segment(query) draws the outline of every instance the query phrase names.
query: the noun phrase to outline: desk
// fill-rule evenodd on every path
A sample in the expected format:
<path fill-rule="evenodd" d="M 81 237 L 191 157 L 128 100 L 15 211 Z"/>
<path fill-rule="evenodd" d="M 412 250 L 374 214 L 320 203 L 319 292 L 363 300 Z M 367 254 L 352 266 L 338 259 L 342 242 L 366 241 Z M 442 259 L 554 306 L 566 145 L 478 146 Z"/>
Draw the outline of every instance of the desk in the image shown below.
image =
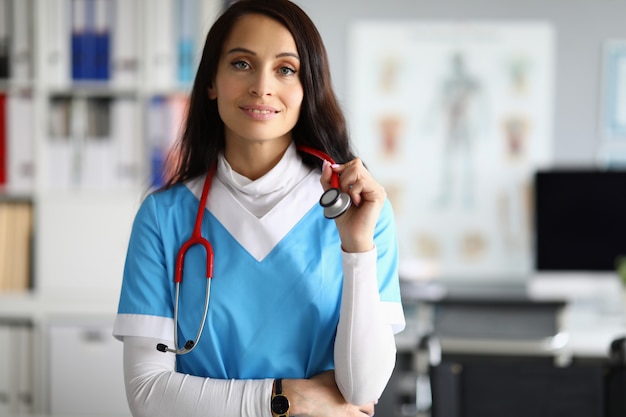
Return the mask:
<path fill-rule="evenodd" d="M 480 387 L 503 388 L 512 383 L 522 383 L 522 374 L 531 387 L 538 381 L 552 385 L 555 393 L 561 388 L 561 395 L 566 396 L 568 389 L 587 388 L 586 394 L 578 393 L 587 402 L 567 411 L 572 417 L 577 410 L 589 417 L 589 410 L 603 408 L 608 410 L 603 392 L 607 387 L 606 366 L 609 361 L 611 342 L 626 334 L 626 320 L 622 310 L 586 300 L 536 299 L 529 295 L 524 283 L 510 283 L 494 285 L 464 285 L 445 287 L 438 283 L 419 284 L 402 282 L 402 291 L 407 319 L 407 330 L 397 335 L 398 365 L 382 402 L 385 416 L 422 416 L 430 409 L 430 401 L 420 397 L 430 397 L 430 388 L 442 390 L 430 385 L 430 378 L 424 376 L 438 371 L 439 382 L 457 384 L 461 381 L 455 374 L 459 369 L 458 364 L 466 364 L 465 372 L 466 378 L 479 378 L 471 384 L 475 390 Z M 440 349 L 440 368 L 432 367 L 433 356 L 420 359 L 418 344 L 427 335 L 435 335 Z M 475 402 L 470 410 L 470 404 L 465 404 L 465 415 L 458 409 L 440 410 L 434 417 L 475 415 L 466 413 L 477 409 Z M 454 389 L 447 387 L 445 401 L 451 405 Z M 565 407 L 574 402 L 562 400 L 558 403 Z M 473 390 L 472 397 L 480 400 L 478 393 Z M 507 372 L 518 377 L 505 379 Z M 506 328 L 506 323 L 518 323 L 514 325 Z M 490 415 L 481 409 L 481 416 Z M 482 320 L 472 325 L 471 320 Z M 510 409 L 504 415 L 512 416 Z M 499 381 L 494 375 L 501 375 Z"/>

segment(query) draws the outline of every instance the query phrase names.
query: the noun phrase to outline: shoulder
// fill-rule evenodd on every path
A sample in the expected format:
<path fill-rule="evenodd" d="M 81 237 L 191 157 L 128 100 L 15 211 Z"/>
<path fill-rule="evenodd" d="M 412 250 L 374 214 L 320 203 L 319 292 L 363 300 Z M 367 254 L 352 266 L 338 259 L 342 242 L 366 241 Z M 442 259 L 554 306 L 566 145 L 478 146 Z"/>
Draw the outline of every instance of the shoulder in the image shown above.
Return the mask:
<path fill-rule="evenodd" d="M 135 223 L 150 222 L 156 221 L 160 223 L 168 218 L 176 217 L 191 210 L 196 212 L 197 208 L 198 200 L 186 184 L 177 184 L 167 189 L 155 191 L 147 195 L 141 203 L 135 218 Z"/>

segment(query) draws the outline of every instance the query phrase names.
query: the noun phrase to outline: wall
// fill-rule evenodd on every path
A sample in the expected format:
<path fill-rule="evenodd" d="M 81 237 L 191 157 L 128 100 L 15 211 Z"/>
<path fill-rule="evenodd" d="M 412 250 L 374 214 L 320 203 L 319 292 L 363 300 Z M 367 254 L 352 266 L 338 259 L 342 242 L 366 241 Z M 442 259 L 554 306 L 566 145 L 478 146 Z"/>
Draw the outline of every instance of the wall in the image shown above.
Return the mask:
<path fill-rule="evenodd" d="M 601 140 L 598 127 L 598 107 L 600 98 L 602 42 L 610 38 L 626 38 L 626 26 L 623 21 L 626 14 L 626 1 L 620 0 L 403 0 L 366 1 L 358 0 L 295 0 L 316 23 L 325 41 L 331 64 L 333 78 L 339 99 L 343 102 L 347 102 L 347 83 L 352 63 L 347 62 L 347 33 L 350 23 L 361 19 L 463 20 L 467 19 L 486 20 L 502 19 L 507 20 L 543 20 L 553 23 L 556 33 L 555 90 L 554 111 L 554 158 L 556 165 L 591 164 Z"/>

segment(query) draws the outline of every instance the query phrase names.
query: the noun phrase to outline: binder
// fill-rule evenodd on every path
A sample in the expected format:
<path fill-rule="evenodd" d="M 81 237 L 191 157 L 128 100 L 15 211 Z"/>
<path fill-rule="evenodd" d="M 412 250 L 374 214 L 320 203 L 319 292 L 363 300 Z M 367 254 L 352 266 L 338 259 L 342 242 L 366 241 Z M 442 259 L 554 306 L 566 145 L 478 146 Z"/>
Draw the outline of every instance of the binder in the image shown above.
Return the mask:
<path fill-rule="evenodd" d="M 138 81 L 139 63 L 138 55 L 139 51 L 139 31 L 137 23 L 139 17 L 138 0 L 125 0 L 115 2 L 114 10 L 113 14 L 114 18 L 111 27 L 111 58 L 112 62 L 111 69 L 111 78 L 113 83 L 118 86 L 132 86 Z"/>
<path fill-rule="evenodd" d="M 112 102 L 111 115 L 111 134 L 113 141 L 115 159 L 114 163 L 116 187 L 123 189 L 132 189 L 138 186 L 140 177 L 141 167 L 139 162 L 141 153 L 140 141 L 138 140 L 139 114 L 139 104 L 137 100 L 131 97 L 120 97 Z"/>
<path fill-rule="evenodd" d="M 114 172 L 115 166 L 113 151 L 113 147 L 110 129 L 110 120 L 111 98 L 91 98 L 86 101 L 86 115 L 85 135 L 81 138 L 79 133 L 75 139 L 79 140 L 83 140 L 80 166 L 81 170 L 78 182 L 81 188 L 92 189 L 94 188 L 99 189 L 112 188 L 115 184 Z"/>
<path fill-rule="evenodd" d="M 10 13 L 9 4 L 9 0 L 0 0 L 0 79 L 8 79 L 10 75 L 9 66 L 10 59 L 9 58 L 9 31 L 8 26 Z"/>
<path fill-rule="evenodd" d="M 29 81 L 33 76 L 33 40 L 34 36 L 33 25 L 33 18 L 34 12 L 32 0 L 16 0 L 12 2 L 11 13 L 11 49 L 10 47 L 11 79 L 14 81 Z"/>
<path fill-rule="evenodd" d="M 0 415 L 7 416 L 11 414 L 12 408 L 12 383 L 11 379 L 13 375 L 12 364 L 12 356 L 6 353 L 3 348 L 3 353 L 0 357 Z M 14 341 L 12 339 L 10 331 L 10 327 L 5 324 L 0 323 L 0 346 L 13 346 Z"/>
<path fill-rule="evenodd" d="M 174 15 L 174 0 L 151 0 L 151 7 L 146 8 L 146 22 L 145 26 L 146 32 L 145 36 L 146 42 L 145 48 L 146 50 L 145 58 L 147 82 L 148 86 L 152 88 L 158 87 L 166 89 L 174 87 L 174 83 L 176 79 L 176 65 Z"/>
<path fill-rule="evenodd" d="M 157 188 L 163 185 L 165 172 L 165 158 L 167 139 L 168 126 L 167 107 L 167 99 L 163 96 L 152 97 L 148 105 L 146 121 L 146 136 L 148 144 L 147 148 L 149 153 L 149 161 L 150 183 L 152 187 Z"/>
<path fill-rule="evenodd" d="M 8 169 L 7 166 L 8 162 L 7 158 L 6 131 L 6 95 L 0 92 L 0 186 L 6 185 L 7 179 L 7 173 Z"/>
<path fill-rule="evenodd" d="M 14 340 L 19 349 L 16 349 L 18 357 L 16 363 L 18 371 L 16 385 L 17 391 L 16 406 L 18 415 L 30 415 L 33 411 L 33 379 L 34 341 L 32 323 L 23 323 L 23 324 L 15 326 L 14 330 L 15 334 Z"/>
<path fill-rule="evenodd" d="M 196 0 L 180 0 L 177 4 L 178 28 L 177 26 L 178 44 L 177 52 L 178 54 L 178 79 L 179 83 L 186 85 L 190 84 L 193 79 L 195 67 L 196 55 L 196 39 L 197 27 L 196 22 L 198 5 Z"/>
<path fill-rule="evenodd" d="M 111 0 L 72 0 L 72 23 L 71 44 L 72 66 L 72 79 L 77 80 L 96 80 L 101 81 L 108 80 L 110 75 L 110 22 Z"/>
<path fill-rule="evenodd" d="M 46 41 L 48 45 L 47 54 L 45 55 L 46 71 L 38 76 L 46 78 L 51 87 L 57 87 L 61 88 L 68 85 L 73 72 L 69 66 L 72 61 L 71 52 L 71 42 L 67 40 L 72 39 L 72 0 L 48 0 L 40 3 L 38 7 L 45 7 L 45 15 L 51 17 L 46 22 L 44 28 Z"/>
<path fill-rule="evenodd" d="M 0 345 L 8 347 L 0 359 L 0 416 L 26 415 L 32 412 L 32 359 L 33 345 L 32 324 L 26 320 L 11 319 L 0 322 Z"/>
<path fill-rule="evenodd" d="M 111 0 L 93 0 L 94 19 L 93 32 L 90 36 L 93 37 L 94 52 L 93 73 L 89 74 L 89 78 L 102 81 L 110 79 L 110 54 L 111 4 Z"/>
<path fill-rule="evenodd" d="M 28 192 L 32 191 L 34 184 L 35 167 L 34 156 L 34 99 L 30 90 L 24 90 L 9 94 L 6 101 L 7 121 L 6 119 L 8 171 L 7 174 L 7 188 L 13 191 Z"/>
<path fill-rule="evenodd" d="M 75 80 L 82 80 L 87 79 L 90 71 L 90 61 L 93 61 L 93 55 L 94 49 L 90 44 L 90 36 L 88 30 L 88 24 L 87 17 L 88 6 L 92 0 L 72 0 L 72 7 L 71 11 L 72 21 L 71 44 L 71 62 L 72 78 Z"/>
<path fill-rule="evenodd" d="M 69 97 L 61 96 L 51 98 L 49 109 L 49 121 L 47 138 L 45 142 L 45 154 L 43 171 L 47 187 L 58 189 L 64 189 L 69 188 L 72 183 L 72 165 L 73 144 L 71 140 L 71 121 L 72 117 L 71 110 L 72 99 Z"/>

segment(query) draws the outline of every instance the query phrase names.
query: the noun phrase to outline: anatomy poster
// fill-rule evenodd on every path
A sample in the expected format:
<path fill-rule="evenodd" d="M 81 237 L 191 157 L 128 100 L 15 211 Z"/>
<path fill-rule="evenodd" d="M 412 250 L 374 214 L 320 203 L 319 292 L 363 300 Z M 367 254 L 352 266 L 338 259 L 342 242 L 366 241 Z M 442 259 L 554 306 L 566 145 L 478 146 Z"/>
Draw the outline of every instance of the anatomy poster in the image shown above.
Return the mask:
<path fill-rule="evenodd" d="M 554 35 L 552 27 L 541 22 L 481 22 L 361 21 L 350 27 L 348 69 L 349 91 L 347 109 L 349 125 L 358 152 L 377 179 L 383 183 L 393 204 L 397 222 L 401 255 L 401 272 L 406 278 L 437 277 L 454 278 L 499 278 L 523 276 L 532 271 L 532 174 L 538 167 L 547 165 L 551 161 L 554 63 Z"/>

